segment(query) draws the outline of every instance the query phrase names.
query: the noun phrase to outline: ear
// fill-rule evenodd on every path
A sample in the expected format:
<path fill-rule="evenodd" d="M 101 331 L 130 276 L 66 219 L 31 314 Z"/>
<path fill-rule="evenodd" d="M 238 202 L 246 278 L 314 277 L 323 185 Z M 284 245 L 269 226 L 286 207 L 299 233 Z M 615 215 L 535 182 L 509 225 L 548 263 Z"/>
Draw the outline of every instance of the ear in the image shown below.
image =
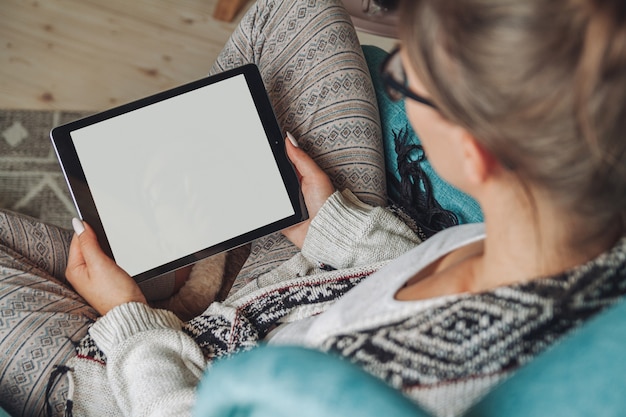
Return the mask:
<path fill-rule="evenodd" d="M 459 137 L 460 143 L 460 147 L 463 157 L 463 169 L 466 180 L 473 185 L 481 184 L 488 180 L 500 167 L 498 160 L 493 155 L 493 154 L 477 141 L 474 136 L 465 131 Z"/>

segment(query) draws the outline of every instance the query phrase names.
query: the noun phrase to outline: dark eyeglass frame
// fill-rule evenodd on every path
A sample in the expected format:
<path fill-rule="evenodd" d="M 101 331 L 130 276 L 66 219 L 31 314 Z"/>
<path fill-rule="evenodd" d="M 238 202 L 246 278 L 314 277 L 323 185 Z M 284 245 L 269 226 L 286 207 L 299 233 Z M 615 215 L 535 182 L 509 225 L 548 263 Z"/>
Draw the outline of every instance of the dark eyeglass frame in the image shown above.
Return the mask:
<path fill-rule="evenodd" d="M 437 110 L 439 110 L 437 106 L 430 100 L 412 91 L 408 88 L 408 84 L 406 74 L 402 66 L 402 73 L 403 79 L 401 80 L 396 79 L 392 74 L 393 72 L 388 69 L 394 59 L 401 59 L 398 55 L 400 51 L 400 47 L 395 47 L 388 55 L 380 65 L 379 73 L 387 94 L 392 101 L 398 101 L 405 97 L 413 100 Z"/>

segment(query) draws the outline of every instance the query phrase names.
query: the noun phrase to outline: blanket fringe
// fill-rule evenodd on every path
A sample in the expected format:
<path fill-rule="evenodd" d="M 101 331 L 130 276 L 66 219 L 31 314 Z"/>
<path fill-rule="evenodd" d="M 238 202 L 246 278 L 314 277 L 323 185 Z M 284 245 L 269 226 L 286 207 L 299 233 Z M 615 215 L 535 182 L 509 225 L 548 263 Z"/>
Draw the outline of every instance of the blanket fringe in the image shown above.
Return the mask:
<path fill-rule="evenodd" d="M 397 131 L 393 131 L 395 148 L 397 156 L 398 171 L 400 178 L 399 182 L 392 174 L 387 177 L 390 188 L 391 194 L 395 194 L 392 199 L 396 205 L 404 211 L 415 223 L 419 230 L 417 232 L 423 239 L 431 236 L 437 232 L 459 223 L 457 216 L 451 211 L 443 208 L 435 198 L 432 184 L 428 176 L 424 171 L 421 164 L 426 160 L 426 156 L 421 145 L 414 142 L 414 136 L 408 126 Z"/>
<path fill-rule="evenodd" d="M 48 381 L 45 394 L 46 402 L 46 417 L 52 417 L 53 415 L 52 406 L 50 402 L 50 398 L 52 390 L 62 375 L 67 375 L 68 379 L 68 397 L 66 401 L 64 416 L 67 417 L 72 417 L 73 415 L 72 411 L 73 405 L 74 385 L 74 381 L 71 373 L 74 369 L 63 365 L 55 365 Z"/>

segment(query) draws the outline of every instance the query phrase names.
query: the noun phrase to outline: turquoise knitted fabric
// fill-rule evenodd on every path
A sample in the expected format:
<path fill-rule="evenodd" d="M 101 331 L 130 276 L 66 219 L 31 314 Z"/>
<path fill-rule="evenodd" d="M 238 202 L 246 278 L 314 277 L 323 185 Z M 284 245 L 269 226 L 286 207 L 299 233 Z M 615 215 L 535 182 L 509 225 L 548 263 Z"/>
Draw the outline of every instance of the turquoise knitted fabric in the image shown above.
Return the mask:
<path fill-rule="evenodd" d="M 400 181 L 397 160 L 397 154 L 395 150 L 394 133 L 404 129 L 409 129 L 409 143 L 419 144 L 419 139 L 411 128 L 407 119 L 403 101 L 393 102 L 386 95 L 379 73 L 379 69 L 382 62 L 388 53 L 379 47 L 365 45 L 363 49 L 365 55 L 376 92 L 381 118 L 381 122 L 384 141 L 386 170 Z M 460 224 L 467 223 L 481 222 L 483 218 L 481 210 L 478 204 L 473 198 L 457 189 L 442 179 L 433 169 L 428 161 L 422 162 L 422 168 L 430 180 L 433 188 L 433 195 L 442 207 L 456 214 Z"/>

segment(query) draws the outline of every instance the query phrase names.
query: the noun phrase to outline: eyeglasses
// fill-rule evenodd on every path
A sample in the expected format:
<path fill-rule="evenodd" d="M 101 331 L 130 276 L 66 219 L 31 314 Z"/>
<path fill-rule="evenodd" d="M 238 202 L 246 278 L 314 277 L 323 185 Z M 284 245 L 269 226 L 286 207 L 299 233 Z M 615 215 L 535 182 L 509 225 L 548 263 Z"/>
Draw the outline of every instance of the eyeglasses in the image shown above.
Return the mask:
<path fill-rule="evenodd" d="M 432 108 L 438 110 L 437 106 L 433 102 L 410 90 L 408 86 L 407 77 L 399 54 L 400 48 L 398 47 L 392 50 L 382 63 L 380 69 L 380 75 L 384 85 L 386 93 L 392 101 L 397 101 L 406 97 L 416 101 Z"/>

